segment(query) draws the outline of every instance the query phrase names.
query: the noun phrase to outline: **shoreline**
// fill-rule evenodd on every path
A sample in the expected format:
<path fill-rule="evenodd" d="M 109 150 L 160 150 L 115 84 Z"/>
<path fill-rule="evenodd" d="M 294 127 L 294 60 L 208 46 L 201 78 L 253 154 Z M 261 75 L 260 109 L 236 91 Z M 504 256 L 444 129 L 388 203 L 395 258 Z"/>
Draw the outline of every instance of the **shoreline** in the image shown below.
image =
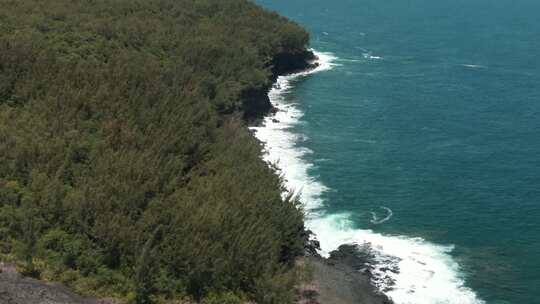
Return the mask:
<path fill-rule="evenodd" d="M 390 298 L 378 291 L 377 287 L 372 283 L 371 270 L 367 257 L 357 245 L 342 245 L 339 249 L 332 252 L 329 258 L 325 258 L 318 255 L 307 256 L 301 259 L 301 263 L 305 264 L 312 276 L 312 280 L 303 284 L 300 288 L 301 299 L 296 303 L 301 304 L 354 304 L 358 303 L 369 304 L 394 304 Z"/>
<path fill-rule="evenodd" d="M 316 234 L 310 230 L 306 230 L 305 257 L 301 258 L 300 263 L 307 264 L 312 269 L 313 280 L 300 287 L 300 298 L 296 303 L 301 304 L 353 304 L 357 303 L 376 304 L 393 304 L 389 297 L 381 293 L 373 281 L 372 268 L 372 261 L 369 257 L 369 252 L 359 246 L 343 244 L 336 250 L 330 252 L 328 257 L 324 257 L 319 254 L 320 244 L 316 239 Z M 333 66 L 328 58 L 320 59 L 328 54 L 318 53 L 313 50 L 305 50 L 313 55 L 309 57 L 312 61 L 307 61 L 306 68 L 276 76 L 274 82 L 267 92 L 267 99 L 272 105 L 272 110 L 267 112 L 263 118 L 250 128 L 254 132 L 254 136 L 263 144 L 263 159 L 272 165 L 270 160 L 265 157 L 264 153 L 268 154 L 266 142 L 257 137 L 257 133 L 266 128 L 266 124 L 279 124 L 281 120 L 287 119 L 290 117 L 278 117 L 283 110 L 274 100 L 293 87 L 289 83 L 297 78 L 307 76 L 321 71 L 330 70 Z M 275 168 L 278 175 L 283 174 L 279 168 Z M 287 195 L 290 191 L 294 193 L 293 189 L 289 189 L 283 195 Z"/>
<path fill-rule="evenodd" d="M 306 230 L 306 247 L 311 254 L 307 254 L 304 258 L 313 268 L 314 278 L 313 285 L 318 287 L 312 294 L 317 296 L 311 304 L 317 303 L 324 304 L 351 304 L 360 302 L 370 304 L 391 304 L 387 297 L 379 293 L 373 284 L 369 272 L 362 272 L 361 268 L 367 267 L 367 260 L 363 260 L 353 246 L 346 246 L 335 252 L 328 258 L 323 258 L 317 253 L 318 243 L 314 240 L 309 240 L 309 232 Z M 304 49 L 291 53 L 284 52 L 276 54 L 272 62 L 271 76 L 269 80 L 269 85 L 256 88 L 249 88 L 240 95 L 244 117 L 248 123 L 268 118 L 272 119 L 279 109 L 272 104 L 272 90 L 281 77 L 293 77 L 304 76 L 332 68 L 326 60 L 321 60 L 322 52 L 318 57 L 313 50 Z M 102 299 L 82 297 L 60 282 L 50 282 L 24 276 L 18 273 L 13 265 L 1 263 L 0 268 L 0 301 L 7 304 L 35 304 L 42 303 L 44 299 L 53 304 L 75 303 L 82 304 L 108 304 L 119 303 L 118 300 L 108 298 Z"/>
<path fill-rule="evenodd" d="M 289 98 L 290 92 L 294 89 L 297 79 L 318 72 L 332 69 L 338 59 L 330 53 L 315 53 L 319 58 L 318 68 L 295 74 L 279 77 L 268 94 L 277 111 L 267 116 L 261 126 L 249 128 L 263 145 L 263 158 L 283 179 L 286 191 L 283 195 L 293 194 L 297 196 L 307 212 L 305 223 L 306 229 L 313 231 L 320 241 L 318 250 L 323 256 L 328 257 L 343 244 L 358 244 L 362 247 L 368 246 L 371 257 L 369 263 L 369 275 L 371 283 L 378 293 L 382 293 L 395 303 L 407 303 L 428 304 L 440 301 L 463 304 L 483 304 L 474 291 L 466 285 L 459 265 L 450 254 L 454 246 L 432 243 L 420 237 L 401 235 L 387 235 L 368 229 L 358 228 L 353 221 L 350 213 L 344 212 L 326 215 L 320 208 L 324 205 L 323 194 L 330 190 L 323 182 L 309 174 L 314 165 L 304 160 L 304 156 L 314 152 L 301 144 L 310 134 L 301 134 L 294 131 L 296 126 L 303 123 L 302 117 L 305 113 L 297 106 L 300 102 Z"/>
<path fill-rule="evenodd" d="M 101 299 L 81 296 L 73 291 L 65 285 L 59 282 L 51 282 L 24 276 L 16 271 L 15 264 L 0 262 L 0 302 L 8 304 L 36 304 L 43 303 L 44 298 L 49 304 L 115 304 L 120 303 L 119 300 L 111 298 L 103 298 Z M 269 97 L 269 93 L 273 86 L 275 81 L 281 76 L 312 71 L 318 68 L 317 58 L 311 50 L 304 49 L 303 51 L 293 54 L 279 53 L 272 61 L 273 66 L 272 73 L 268 87 L 255 88 L 251 88 L 241 94 L 240 98 L 243 103 L 244 118 L 249 122 L 259 121 L 277 111 L 273 106 Z M 313 264 L 320 263 L 321 267 L 328 267 L 322 257 L 313 256 L 309 258 Z M 262 93 L 265 98 L 259 99 Z"/>
<path fill-rule="evenodd" d="M 271 115 L 277 111 L 270 100 L 269 93 L 279 77 L 285 76 L 306 71 L 312 70 L 317 68 L 317 58 L 313 51 L 308 49 L 290 53 L 286 52 L 282 52 L 275 54 L 273 58 L 269 63 L 271 74 L 268 80 L 268 84 L 261 87 L 249 88 L 241 93 L 240 97 L 242 104 L 243 119 L 250 125 L 260 125 L 267 115 Z"/>

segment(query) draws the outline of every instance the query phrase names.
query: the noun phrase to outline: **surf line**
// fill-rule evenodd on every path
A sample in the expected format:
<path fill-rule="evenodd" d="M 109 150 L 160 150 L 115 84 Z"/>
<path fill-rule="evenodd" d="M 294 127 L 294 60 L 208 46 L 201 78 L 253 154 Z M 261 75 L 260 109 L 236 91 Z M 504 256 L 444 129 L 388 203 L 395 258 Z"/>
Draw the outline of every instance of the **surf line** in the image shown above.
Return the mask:
<path fill-rule="evenodd" d="M 330 53 L 314 52 L 318 59 L 319 66 L 312 70 L 290 75 L 278 77 L 277 81 L 269 93 L 269 97 L 277 112 L 265 118 L 261 126 L 251 128 L 256 136 L 264 145 L 263 157 L 284 179 L 284 185 L 287 190 L 284 196 L 291 192 L 297 193 L 306 211 L 306 227 L 315 233 L 321 245 L 321 255 L 325 256 L 343 244 L 368 244 L 375 255 L 376 264 L 372 265 L 373 283 L 379 290 L 387 295 L 397 304 L 431 304 L 436 303 L 459 304 L 484 304 L 473 291 L 465 285 L 462 273 L 459 266 L 450 254 L 454 247 L 450 245 L 440 245 L 431 243 L 419 237 L 384 235 L 368 229 L 358 229 L 351 219 L 352 215 L 346 212 L 339 214 L 326 214 L 320 211 L 323 204 L 322 194 L 329 190 L 321 181 L 309 174 L 313 164 L 305 161 L 305 155 L 313 152 L 301 146 L 302 135 L 294 133 L 294 127 L 300 123 L 304 114 L 294 100 L 289 99 L 297 79 L 316 73 L 333 69 L 337 58 Z"/>

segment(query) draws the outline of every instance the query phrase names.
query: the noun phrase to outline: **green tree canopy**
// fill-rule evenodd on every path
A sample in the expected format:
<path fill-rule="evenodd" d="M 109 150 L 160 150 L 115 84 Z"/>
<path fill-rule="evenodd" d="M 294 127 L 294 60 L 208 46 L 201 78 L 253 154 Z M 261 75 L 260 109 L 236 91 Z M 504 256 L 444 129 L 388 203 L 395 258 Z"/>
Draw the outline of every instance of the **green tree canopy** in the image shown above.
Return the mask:
<path fill-rule="evenodd" d="M 307 33 L 295 24 L 246 0 L 48 0 L 0 0 L 0 194 L 0 255 L 16 259 L 22 267 L 46 279 L 63 281 L 83 294 L 115 296 L 144 302 L 188 296 L 198 299 L 222 294 L 231 299 L 249 297 L 261 303 L 285 303 L 290 300 L 290 261 L 302 251 L 303 218 L 297 203 L 280 197 L 281 181 L 260 158 L 261 146 L 248 132 L 242 117 L 251 105 L 244 100 L 245 92 L 265 90 L 272 78 L 272 61 L 278 54 L 303 52 L 308 39 Z"/>

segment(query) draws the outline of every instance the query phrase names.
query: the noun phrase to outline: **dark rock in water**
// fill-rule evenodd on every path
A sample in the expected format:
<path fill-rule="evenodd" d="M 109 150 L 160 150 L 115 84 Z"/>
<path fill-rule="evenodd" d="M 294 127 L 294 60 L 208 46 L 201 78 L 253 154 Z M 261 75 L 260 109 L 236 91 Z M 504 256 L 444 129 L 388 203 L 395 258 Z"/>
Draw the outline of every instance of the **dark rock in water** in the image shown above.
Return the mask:
<path fill-rule="evenodd" d="M 273 118 L 272 121 L 272 122 L 277 123 L 281 122 L 277 119 Z"/>
<path fill-rule="evenodd" d="M 336 250 L 330 253 L 329 260 L 335 260 L 350 266 L 356 270 L 359 270 L 366 267 L 374 263 L 374 256 L 371 250 L 369 245 L 366 244 L 361 246 L 354 244 L 343 244 Z"/>
<path fill-rule="evenodd" d="M 392 288 L 391 287 L 387 287 L 383 289 L 383 292 L 388 292 L 392 290 Z"/>

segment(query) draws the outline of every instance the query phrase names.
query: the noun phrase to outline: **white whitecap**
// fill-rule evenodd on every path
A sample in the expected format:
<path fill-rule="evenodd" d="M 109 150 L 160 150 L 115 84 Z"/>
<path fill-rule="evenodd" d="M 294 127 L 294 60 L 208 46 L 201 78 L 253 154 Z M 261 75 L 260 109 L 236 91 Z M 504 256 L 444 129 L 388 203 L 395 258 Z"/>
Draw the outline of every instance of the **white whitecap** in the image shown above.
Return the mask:
<path fill-rule="evenodd" d="M 354 63 L 359 62 L 363 62 L 363 60 L 357 59 L 344 59 L 340 58 L 339 61 L 342 62 L 352 62 Z"/>
<path fill-rule="evenodd" d="M 371 53 L 373 52 L 365 52 L 361 55 L 365 58 L 364 59 L 377 60 L 381 60 L 384 58 L 381 56 L 376 56 Z"/>
<path fill-rule="evenodd" d="M 476 69 L 487 69 L 488 67 L 483 65 L 473 64 L 462 64 L 460 65 L 467 68 Z"/>

